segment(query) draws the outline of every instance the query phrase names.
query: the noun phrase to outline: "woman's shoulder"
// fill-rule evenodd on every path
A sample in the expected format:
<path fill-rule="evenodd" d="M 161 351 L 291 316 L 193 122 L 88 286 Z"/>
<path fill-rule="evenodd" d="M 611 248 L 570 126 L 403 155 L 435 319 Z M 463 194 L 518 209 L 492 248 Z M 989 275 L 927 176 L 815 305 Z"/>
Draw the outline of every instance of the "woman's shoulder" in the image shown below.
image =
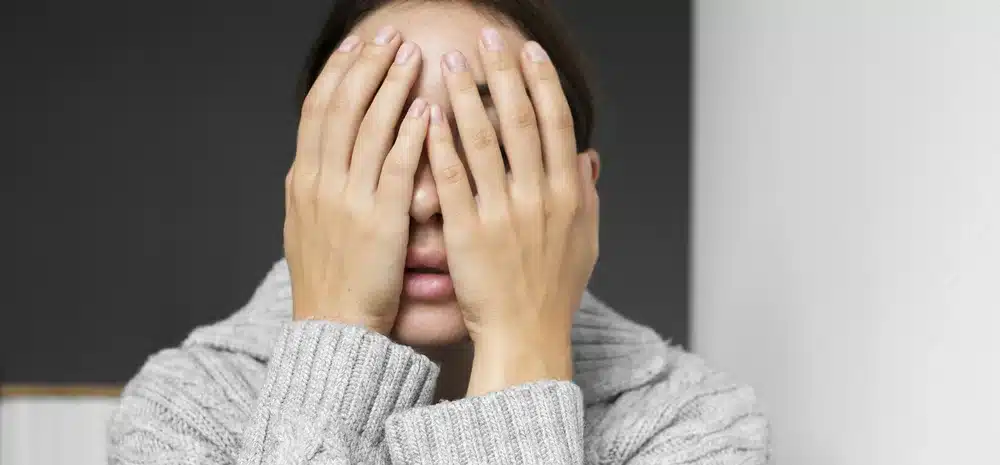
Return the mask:
<path fill-rule="evenodd" d="M 652 328 L 630 319 L 587 291 L 574 320 L 572 339 L 575 368 L 575 379 L 584 391 L 585 403 L 598 403 L 632 392 L 636 393 L 659 389 L 671 389 L 678 392 L 686 390 L 709 389 L 716 385 L 741 386 L 745 391 L 752 392 L 749 386 L 744 385 L 725 373 L 710 366 L 698 355 L 674 344 Z"/>
<path fill-rule="evenodd" d="M 663 338 L 653 329 L 630 320 L 588 293 L 574 323 L 574 347 L 578 365 L 576 378 L 588 407 L 589 452 L 612 464 L 636 457 L 649 457 L 652 461 L 666 454 L 674 454 L 679 458 L 713 454 L 748 454 L 763 463 L 768 455 L 769 425 L 754 389 L 730 374 L 712 367 L 701 357 Z"/>
<path fill-rule="evenodd" d="M 158 412 L 177 412 L 182 415 L 197 410 L 214 410 L 221 407 L 233 410 L 227 415 L 243 417 L 250 413 L 258 392 L 266 376 L 266 364 L 244 354 L 223 351 L 213 347 L 198 345 L 183 345 L 178 347 L 162 350 L 148 357 L 136 374 L 125 386 L 121 396 L 123 409 L 130 410 L 151 408 Z"/>
<path fill-rule="evenodd" d="M 137 374 L 127 385 L 123 394 L 139 394 L 148 389 L 173 389 L 198 395 L 211 394 L 196 389 L 215 390 L 214 394 L 222 394 L 240 400 L 255 393 L 265 380 L 267 363 L 274 342 L 283 324 L 291 317 L 290 292 L 287 266 L 283 260 L 274 264 L 243 307 L 225 319 L 193 329 L 180 346 L 165 349 L 149 356 Z"/>

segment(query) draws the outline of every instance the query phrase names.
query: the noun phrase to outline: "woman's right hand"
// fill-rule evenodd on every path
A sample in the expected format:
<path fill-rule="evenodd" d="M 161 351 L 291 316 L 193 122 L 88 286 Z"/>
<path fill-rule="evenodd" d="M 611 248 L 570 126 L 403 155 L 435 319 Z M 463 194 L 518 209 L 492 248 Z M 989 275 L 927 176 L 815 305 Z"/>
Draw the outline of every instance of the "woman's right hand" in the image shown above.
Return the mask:
<path fill-rule="evenodd" d="M 371 43 L 362 43 L 355 37 L 348 37 L 329 59 L 304 101 L 298 132 L 296 157 L 286 179 L 286 214 L 284 226 L 284 249 L 290 272 L 295 319 L 322 319 L 363 326 L 387 335 L 392 328 L 398 308 L 409 233 L 409 211 L 415 173 L 421 155 L 428 125 L 427 103 L 417 98 L 401 121 L 401 114 L 420 67 L 420 54 L 417 45 L 403 42 L 398 31 L 385 27 Z"/>

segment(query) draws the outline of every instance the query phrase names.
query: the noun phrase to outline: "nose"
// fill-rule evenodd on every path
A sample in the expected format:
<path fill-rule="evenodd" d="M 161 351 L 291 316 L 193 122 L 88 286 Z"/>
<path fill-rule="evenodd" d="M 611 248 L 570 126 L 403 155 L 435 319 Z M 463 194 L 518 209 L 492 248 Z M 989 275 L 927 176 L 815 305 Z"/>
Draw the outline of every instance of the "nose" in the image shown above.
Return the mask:
<path fill-rule="evenodd" d="M 414 188 L 411 201 L 410 214 L 411 218 L 418 224 L 426 224 L 432 221 L 441 213 L 439 199 L 432 173 L 427 159 L 425 157 L 419 166 L 414 179 Z"/>

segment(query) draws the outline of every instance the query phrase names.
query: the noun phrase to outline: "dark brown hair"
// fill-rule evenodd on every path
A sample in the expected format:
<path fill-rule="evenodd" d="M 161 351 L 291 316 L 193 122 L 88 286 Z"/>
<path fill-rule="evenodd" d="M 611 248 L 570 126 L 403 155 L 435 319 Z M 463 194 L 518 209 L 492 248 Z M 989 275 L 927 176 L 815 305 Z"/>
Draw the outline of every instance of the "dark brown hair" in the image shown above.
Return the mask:
<path fill-rule="evenodd" d="M 351 29 L 368 15 L 384 6 L 407 1 L 462 1 L 481 8 L 498 16 L 499 20 L 514 25 L 530 40 L 537 41 L 548 53 L 557 70 L 573 116 L 577 146 L 580 151 L 591 147 L 594 122 L 594 101 L 591 84 L 586 73 L 583 58 L 572 42 L 569 32 L 549 0 L 335 0 L 334 5 L 323 28 L 314 43 L 301 76 L 297 93 L 297 102 L 300 107 L 327 59 Z"/>

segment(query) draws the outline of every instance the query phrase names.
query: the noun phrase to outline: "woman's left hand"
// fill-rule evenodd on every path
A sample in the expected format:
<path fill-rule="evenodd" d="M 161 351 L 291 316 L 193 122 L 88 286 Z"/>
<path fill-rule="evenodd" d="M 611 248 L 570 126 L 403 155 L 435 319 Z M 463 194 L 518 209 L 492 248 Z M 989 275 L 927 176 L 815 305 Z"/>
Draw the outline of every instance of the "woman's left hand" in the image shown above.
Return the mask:
<path fill-rule="evenodd" d="M 502 152 L 465 57 L 457 50 L 443 57 L 442 68 L 469 171 L 454 147 L 452 132 L 439 107 L 432 106 L 428 150 L 444 219 L 444 235 L 450 273 L 476 353 L 468 395 L 477 395 L 532 381 L 546 379 L 571 380 L 573 373 L 570 334 L 573 318 L 598 257 L 598 198 L 595 185 L 593 153 L 578 154 L 571 111 L 562 90 L 556 70 L 541 47 L 530 41 L 520 55 L 508 51 L 495 31 L 485 30 L 479 49 L 489 88 L 500 122 L 500 133 L 511 171 L 506 173 Z"/>

